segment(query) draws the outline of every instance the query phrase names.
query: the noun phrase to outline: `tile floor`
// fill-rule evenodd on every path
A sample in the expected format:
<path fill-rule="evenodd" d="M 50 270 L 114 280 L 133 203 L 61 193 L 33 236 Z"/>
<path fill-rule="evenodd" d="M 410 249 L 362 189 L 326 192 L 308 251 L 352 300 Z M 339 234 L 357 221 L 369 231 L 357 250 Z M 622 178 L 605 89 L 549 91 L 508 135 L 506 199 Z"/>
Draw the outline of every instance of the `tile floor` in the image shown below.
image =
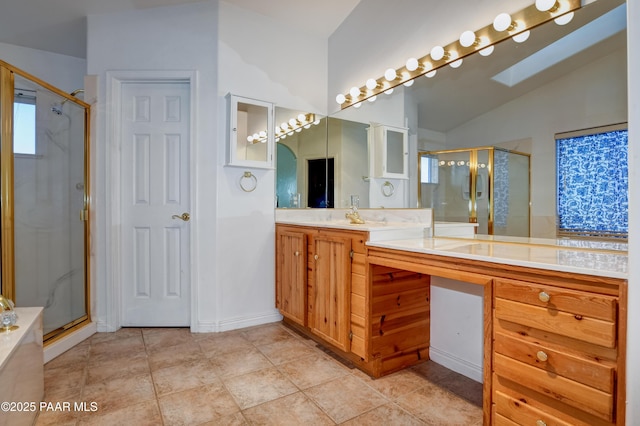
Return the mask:
<path fill-rule="evenodd" d="M 45 402 L 86 402 L 86 411 L 41 411 L 35 425 L 112 425 L 116 424 L 145 425 L 333 425 L 482 425 L 482 386 L 431 361 L 376 380 L 336 360 L 313 342 L 279 323 L 275 323 L 236 331 L 208 334 L 191 334 L 188 329 L 124 328 L 114 333 L 98 333 L 45 365 Z"/>

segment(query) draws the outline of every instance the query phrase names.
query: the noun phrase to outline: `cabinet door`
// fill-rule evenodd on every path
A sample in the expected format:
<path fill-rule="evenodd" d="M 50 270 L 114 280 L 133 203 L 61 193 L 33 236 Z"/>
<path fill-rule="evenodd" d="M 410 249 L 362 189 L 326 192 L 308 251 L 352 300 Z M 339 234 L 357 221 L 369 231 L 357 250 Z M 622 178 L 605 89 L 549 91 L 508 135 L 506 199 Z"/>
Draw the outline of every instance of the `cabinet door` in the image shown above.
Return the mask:
<path fill-rule="evenodd" d="M 276 306 L 280 311 L 282 315 L 301 325 L 306 327 L 307 285 L 307 241 L 305 233 L 281 230 L 277 234 L 277 257 L 278 261 L 276 265 Z"/>
<path fill-rule="evenodd" d="M 312 302 L 310 306 L 310 313 L 309 324 L 312 331 L 333 345 L 346 352 L 350 351 L 350 295 L 351 273 L 351 238 L 328 236 L 316 236 L 313 243 L 314 250 L 313 269 L 314 277 Z"/>

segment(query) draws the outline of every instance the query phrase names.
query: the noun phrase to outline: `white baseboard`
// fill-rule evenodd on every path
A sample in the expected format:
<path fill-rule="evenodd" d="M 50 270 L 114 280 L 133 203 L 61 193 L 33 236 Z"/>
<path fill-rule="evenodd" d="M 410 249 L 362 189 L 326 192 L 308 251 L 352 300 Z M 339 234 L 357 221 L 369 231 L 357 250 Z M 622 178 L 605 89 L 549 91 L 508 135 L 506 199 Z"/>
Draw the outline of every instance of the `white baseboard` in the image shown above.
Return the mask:
<path fill-rule="evenodd" d="M 432 346 L 429 349 L 429 358 L 434 362 L 478 382 L 483 383 L 483 370 L 482 366 L 476 365 L 455 356 Z"/>
<path fill-rule="evenodd" d="M 200 321 L 196 326 L 191 328 L 191 331 L 195 333 L 202 333 L 221 332 L 234 330 L 270 323 L 282 321 L 282 317 L 277 309 L 272 311 L 251 316 L 232 318 L 214 322 L 204 322 Z"/>
<path fill-rule="evenodd" d="M 97 332 L 97 328 L 96 323 L 92 322 L 85 326 L 58 340 L 44 347 L 44 363 L 48 362 L 80 343 Z"/>

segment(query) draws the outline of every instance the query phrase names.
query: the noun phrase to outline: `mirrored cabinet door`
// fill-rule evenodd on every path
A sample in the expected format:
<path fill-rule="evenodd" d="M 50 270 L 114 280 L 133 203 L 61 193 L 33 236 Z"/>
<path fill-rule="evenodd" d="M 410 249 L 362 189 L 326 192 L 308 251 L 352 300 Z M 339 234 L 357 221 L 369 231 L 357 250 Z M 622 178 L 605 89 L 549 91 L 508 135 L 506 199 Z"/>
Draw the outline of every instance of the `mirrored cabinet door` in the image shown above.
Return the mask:
<path fill-rule="evenodd" d="M 273 168 L 274 127 L 273 122 L 273 104 L 268 102 L 245 98 L 229 94 L 229 110 L 230 114 L 228 158 L 227 165 L 260 168 Z"/>
<path fill-rule="evenodd" d="M 379 178 L 393 178 L 408 179 L 408 132 L 406 128 L 402 128 L 376 124 L 372 124 L 369 129 L 369 140 L 371 169 L 372 177 Z"/>

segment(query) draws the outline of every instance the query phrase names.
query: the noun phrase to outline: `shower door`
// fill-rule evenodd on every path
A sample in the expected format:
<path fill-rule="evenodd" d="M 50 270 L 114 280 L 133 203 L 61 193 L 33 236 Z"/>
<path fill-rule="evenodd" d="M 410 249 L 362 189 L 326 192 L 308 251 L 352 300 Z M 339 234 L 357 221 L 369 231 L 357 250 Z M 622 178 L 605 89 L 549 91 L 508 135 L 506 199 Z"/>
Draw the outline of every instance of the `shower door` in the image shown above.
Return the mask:
<path fill-rule="evenodd" d="M 12 193 L 3 195 L 3 200 L 11 199 L 11 205 L 3 205 L 3 219 L 8 215 L 12 216 L 13 248 L 13 283 L 3 282 L 3 291 L 9 293 L 17 306 L 44 306 L 43 328 L 46 340 L 88 320 L 87 269 L 86 242 L 88 234 L 86 146 L 88 105 L 69 97 L 53 87 L 26 74 L 20 74 L 13 68 L 12 161 L 13 174 L 3 169 L 3 177 Z M 3 240 L 3 270 L 7 265 L 5 253 L 12 247 Z M 7 223 L 3 221 L 3 231 Z"/>
<path fill-rule="evenodd" d="M 530 155 L 493 147 L 480 147 L 456 150 L 427 152 L 419 152 L 419 192 L 418 197 L 420 207 L 433 208 L 435 221 L 478 223 L 477 234 L 517 236 L 529 237 L 530 233 Z"/>

